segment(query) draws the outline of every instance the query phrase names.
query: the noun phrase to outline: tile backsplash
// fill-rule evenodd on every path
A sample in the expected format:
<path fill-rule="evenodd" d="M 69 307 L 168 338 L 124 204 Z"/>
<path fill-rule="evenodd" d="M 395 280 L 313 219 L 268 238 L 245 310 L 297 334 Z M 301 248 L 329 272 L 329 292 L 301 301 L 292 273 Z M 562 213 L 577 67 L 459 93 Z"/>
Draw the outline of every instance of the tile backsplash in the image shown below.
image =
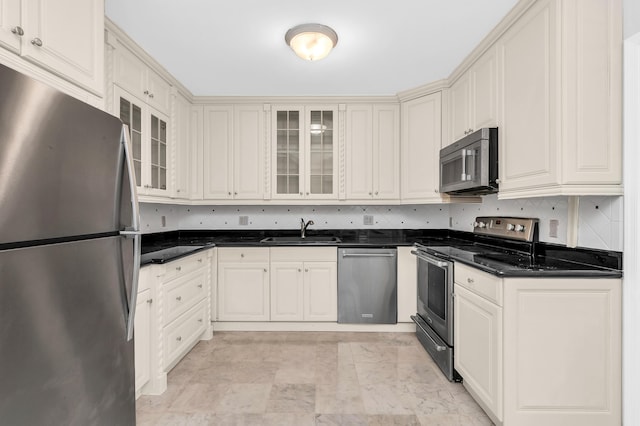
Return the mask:
<path fill-rule="evenodd" d="M 475 216 L 514 216 L 539 218 L 540 222 L 540 241 L 565 245 L 567 243 L 568 197 L 548 197 L 514 200 L 498 200 L 496 195 L 483 196 L 483 204 L 360 206 L 190 206 L 141 203 L 141 220 L 143 233 L 193 229 L 298 229 L 301 218 L 315 221 L 309 229 L 351 229 L 364 228 L 393 229 L 437 229 L 450 228 L 463 231 L 471 231 Z M 623 214 L 622 197 L 580 197 L 578 213 L 578 246 L 623 251 Z"/>

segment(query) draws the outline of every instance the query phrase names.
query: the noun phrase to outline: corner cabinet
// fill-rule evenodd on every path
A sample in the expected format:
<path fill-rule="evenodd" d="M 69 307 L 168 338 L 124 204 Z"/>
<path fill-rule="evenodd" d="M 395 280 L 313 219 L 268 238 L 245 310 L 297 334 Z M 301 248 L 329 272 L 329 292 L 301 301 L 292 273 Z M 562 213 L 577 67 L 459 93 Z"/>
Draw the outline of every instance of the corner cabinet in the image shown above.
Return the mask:
<path fill-rule="evenodd" d="M 169 159 L 170 145 L 169 138 L 168 117 L 116 85 L 114 89 L 114 108 L 122 122 L 129 126 L 134 168 L 139 195 L 161 196 L 169 197 Z"/>
<path fill-rule="evenodd" d="M 204 110 L 204 140 L 203 144 L 204 166 L 204 173 L 203 198 L 207 200 L 263 200 L 265 195 L 264 188 L 264 153 L 265 149 L 264 142 L 265 133 L 264 124 L 264 113 L 262 105 L 205 105 Z"/>
<path fill-rule="evenodd" d="M 280 106 L 272 106 L 271 114 L 272 144 L 271 149 L 272 179 L 271 199 L 307 200 L 338 199 L 338 150 L 339 122 L 338 107 L 329 105 L 307 106 Z"/>
<path fill-rule="evenodd" d="M 578 0 L 556 1 L 536 1 L 497 41 L 499 108 L 498 112 L 500 149 L 500 198 L 511 198 L 558 195 L 622 195 L 621 136 L 621 56 L 622 50 L 621 1 Z"/>
<path fill-rule="evenodd" d="M 346 200 L 382 200 L 397 201 L 400 196 L 400 116 L 399 105 L 365 104 L 346 105 L 345 172 Z"/>
<path fill-rule="evenodd" d="M 0 46 L 39 66 L 44 68 L 81 87 L 99 96 L 104 93 L 104 0 L 0 0 Z"/>
<path fill-rule="evenodd" d="M 439 152 L 441 148 L 442 132 L 441 125 L 442 115 L 441 108 L 442 96 L 440 91 L 426 96 L 404 102 L 401 107 L 401 195 L 402 202 L 410 203 L 433 202 L 442 202 L 439 192 Z"/>

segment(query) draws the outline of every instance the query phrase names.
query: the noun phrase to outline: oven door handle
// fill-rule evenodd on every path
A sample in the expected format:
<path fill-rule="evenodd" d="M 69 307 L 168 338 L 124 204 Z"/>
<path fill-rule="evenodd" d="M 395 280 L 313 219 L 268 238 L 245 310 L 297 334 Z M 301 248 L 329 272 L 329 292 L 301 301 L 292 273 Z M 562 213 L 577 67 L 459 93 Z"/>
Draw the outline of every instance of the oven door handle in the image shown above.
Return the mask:
<path fill-rule="evenodd" d="M 427 257 L 423 254 L 416 250 L 412 250 L 411 253 L 420 259 L 427 261 L 427 262 L 432 264 L 441 268 L 446 268 L 450 266 L 450 262 L 443 261 L 435 259 L 436 258 Z"/>

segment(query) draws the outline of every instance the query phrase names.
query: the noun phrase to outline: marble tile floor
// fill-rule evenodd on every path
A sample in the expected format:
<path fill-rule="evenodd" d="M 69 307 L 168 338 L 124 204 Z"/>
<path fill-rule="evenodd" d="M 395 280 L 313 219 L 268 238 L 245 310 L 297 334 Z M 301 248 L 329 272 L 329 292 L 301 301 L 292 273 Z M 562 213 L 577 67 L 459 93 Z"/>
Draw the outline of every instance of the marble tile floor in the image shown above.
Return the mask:
<path fill-rule="evenodd" d="M 137 425 L 172 425 L 297 426 L 317 425 L 378 426 L 409 425 L 424 426 L 469 426 L 492 425 L 490 420 L 461 385 L 448 382 L 412 333 L 256 332 L 216 332 L 212 340 L 200 342 L 168 375 L 168 390 L 161 396 L 141 396 L 137 402 Z"/>

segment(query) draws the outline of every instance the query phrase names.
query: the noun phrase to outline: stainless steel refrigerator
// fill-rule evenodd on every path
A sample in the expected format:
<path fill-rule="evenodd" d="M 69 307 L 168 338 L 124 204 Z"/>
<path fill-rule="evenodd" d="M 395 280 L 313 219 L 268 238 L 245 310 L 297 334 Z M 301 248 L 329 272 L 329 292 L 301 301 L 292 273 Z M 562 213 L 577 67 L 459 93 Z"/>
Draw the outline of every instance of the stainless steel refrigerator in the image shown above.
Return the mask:
<path fill-rule="evenodd" d="M 0 65 L 0 425 L 135 425 L 133 320 L 139 264 L 138 210 L 127 133 L 119 119 Z"/>

